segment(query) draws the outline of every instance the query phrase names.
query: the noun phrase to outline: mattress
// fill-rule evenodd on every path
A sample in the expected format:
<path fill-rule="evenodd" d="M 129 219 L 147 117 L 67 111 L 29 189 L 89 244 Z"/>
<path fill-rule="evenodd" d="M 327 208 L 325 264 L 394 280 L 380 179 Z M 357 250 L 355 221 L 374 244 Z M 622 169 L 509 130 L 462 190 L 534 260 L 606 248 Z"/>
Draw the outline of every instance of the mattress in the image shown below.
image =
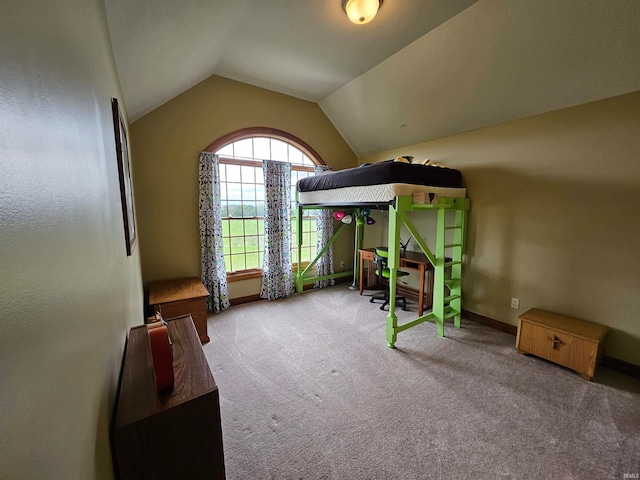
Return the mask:
<path fill-rule="evenodd" d="M 312 205 L 388 204 L 394 200 L 396 196 L 410 196 L 421 191 L 425 195 L 425 203 L 434 203 L 439 196 L 448 197 L 466 197 L 466 189 L 462 187 L 462 175 L 458 170 L 442 167 L 418 165 L 391 161 L 387 161 L 376 164 L 322 174 L 302 179 L 297 183 L 299 204 Z"/>
<path fill-rule="evenodd" d="M 391 203 L 398 196 L 411 196 L 415 193 L 425 192 L 425 203 L 437 203 L 438 196 L 453 198 L 466 197 L 466 189 L 461 187 L 439 187 L 399 183 L 392 184 L 370 185 L 338 188 L 327 190 L 319 190 L 307 192 L 298 192 L 298 202 L 303 205 L 356 205 L 369 204 L 382 205 Z"/>
<path fill-rule="evenodd" d="M 444 167 L 429 166 L 396 162 L 391 160 L 372 165 L 364 166 L 332 172 L 328 172 L 318 175 L 305 178 L 298 181 L 298 192 L 304 192 L 333 189 L 345 187 L 390 184 L 403 184 L 426 185 L 438 187 L 462 187 L 462 174 L 457 170 Z"/>

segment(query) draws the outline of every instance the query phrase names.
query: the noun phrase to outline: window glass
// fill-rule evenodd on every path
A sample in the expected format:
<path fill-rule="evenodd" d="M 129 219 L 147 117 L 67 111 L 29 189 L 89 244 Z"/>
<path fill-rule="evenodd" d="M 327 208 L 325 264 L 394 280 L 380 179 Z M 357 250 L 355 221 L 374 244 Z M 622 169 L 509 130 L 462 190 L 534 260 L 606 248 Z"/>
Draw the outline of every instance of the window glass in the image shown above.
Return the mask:
<path fill-rule="evenodd" d="M 218 155 L 223 156 L 233 157 L 234 156 L 233 149 L 233 143 L 231 143 L 216 152 Z"/>
<path fill-rule="evenodd" d="M 241 201 L 242 197 L 241 195 L 241 191 L 242 183 L 236 183 L 226 182 L 227 198 L 234 201 Z"/>
<path fill-rule="evenodd" d="M 288 162 L 288 145 L 284 142 L 280 140 L 275 139 L 271 139 L 271 159 L 278 161 Z"/>
<path fill-rule="evenodd" d="M 256 185 L 253 183 L 242 183 L 241 187 L 242 191 L 242 198 L 243 202 L 248 203 L 254 203 L 256 196 Z"/>
<path fill-rule="evenodd" d="M 314 175 L 315 162 L 296 146 L 280 139 L 261 136 L 256 136 L 235 141 L 221 148 L 216 152 L 221 158 L 220 167 L 223 241 L 226 270 L 230 273 L 262 268 L 264 245 L 264 184 L 262 160 L 274 160 L 292 163 L 291 185 L 292 193 L 292 260 L 297 263 L 297 254 L 295 186 L 299 179 Z M 303 222 L 303 245 L 301 251 L 302 261 L 310 261 L 316 254 L 317 249 L 316 245 L 317 239 L 315 211 L 305 211 Z"/>
<path fill-rule="evenodd" d="M 270 151 L 270 139 L 265 137 L 253 137 L 254 154 L 254 158 L 260 160 L 271 160 Z"/>
<path fill-rule="evenodd" d="M 303 162 L 303 152 L 301 151 L 297 148 L 292 145 L 288 145 L 287 147 L 288 153 L 288 161 L 293 164 L 302 164 Z"/>
<path fill-rule="evenodd" d="M 239 164 L 234 165 L 228 164 L 230 165 L 226 165 L 226 181 L 229 182 L 241 182 L 241 168 Z"/>
<path fill-rule="evenodd" d="M 242 166 L 241 169 L 241 180 L 243 184 L 255 184 L 255 167 L 253 166 Z"/>
<path fill-rule="evenodd" d="M 234 156 L 237 157 L 251 159 L 253 158 L 253 143 L 251 138 L 248 139 L 240 140 L 234 143 Z"/>

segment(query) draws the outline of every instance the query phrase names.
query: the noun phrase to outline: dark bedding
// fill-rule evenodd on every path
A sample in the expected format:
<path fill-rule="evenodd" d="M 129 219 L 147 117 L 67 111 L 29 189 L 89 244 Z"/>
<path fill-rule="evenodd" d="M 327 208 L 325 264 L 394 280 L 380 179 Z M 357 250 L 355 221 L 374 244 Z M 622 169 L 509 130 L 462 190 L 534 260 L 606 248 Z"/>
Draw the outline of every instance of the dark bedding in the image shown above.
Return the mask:
<path fill-rule="evenodd" d="M 298 181 L 297 185 L 298 191 L 305 192 L 334 189 L 344 187 L 387 184 L 392 183 L 402 183 L 440 187 L 462 187 L 462 176 L 460 171 L 448 168 L 404 163 L 391 161 L 386 161 L 380 163 L 332 172 L 327 172 L 323 174 L 305 178 Z"/>

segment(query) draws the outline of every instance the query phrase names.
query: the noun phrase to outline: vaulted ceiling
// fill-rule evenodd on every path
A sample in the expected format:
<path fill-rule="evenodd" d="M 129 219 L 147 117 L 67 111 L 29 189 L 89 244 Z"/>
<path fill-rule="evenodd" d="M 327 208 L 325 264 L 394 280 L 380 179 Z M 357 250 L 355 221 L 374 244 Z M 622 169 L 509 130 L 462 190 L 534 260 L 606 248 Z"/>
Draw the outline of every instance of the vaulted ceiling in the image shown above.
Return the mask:
<path fill-rule="evenodd" d="M 347 19 L 339 0 L 105 0 L 116 64 L 130 120 L 135 120 L 213 74 L 215 74 L 318 103 L 358 155 L 381 151 L 633 91 L 640 89 L 640 3 L 636 0 L 479 0 L 384 0 L 377 17 L 367 25 L 354 25 Z"/>

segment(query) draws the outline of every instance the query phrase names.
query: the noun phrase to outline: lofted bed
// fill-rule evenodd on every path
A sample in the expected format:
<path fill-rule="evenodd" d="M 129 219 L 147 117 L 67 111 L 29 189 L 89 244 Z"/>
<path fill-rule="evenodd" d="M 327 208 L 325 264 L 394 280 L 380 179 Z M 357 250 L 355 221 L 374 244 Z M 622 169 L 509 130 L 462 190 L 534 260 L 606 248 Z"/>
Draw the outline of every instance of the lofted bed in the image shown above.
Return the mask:
<path fill-rule="evenodd" d="M 340 171 L 330 172 L 300 180 L 297 184 L 296 198 L 297 204 L 297 218 L 298 270 L 295 277 L 296 292 L 302 293 L 304 285 L 318 281 L 357 275 L 356 263 L 358 259 L 354 258 L 354 270 L 321 276 L 311 276 L 315 265 L 325 252 L 342 233 L 348 225 L 342 224 L 315 258 L 303 269 L 301 259 L 302 233 L 302 220 L 305 210 L 329 209 L 351 211 L 356 219 L 355 246 L 354 256 L 358 255 L 363 236 L 364 220 L 361 212 L 365 209 L 378 209 L 388 211 L 388 257 L 390 299 L 386 325 L 386 335 L 388 346 L 394 349 L 398 333 L 432 319 L 437 325 L 438 336 L 444 336 L 444 321 L 453 318 L 454 327 L 459 328 L 462 309 L 461 283 L 465 233 L 470 203 L 459 171 L 434 164 L 429 161 L 416 163 L 402 156 L 397 159 Z M 395 311 L 396 305 L 396 284 L 400 253 L 400 231 L 403 223 L 434 268 L 433 306 L 432 311 L 399 325 Z M 408 212 L 431 212 L 437 216 L 435 249 L 431 250 L 409 217 Z"/>

